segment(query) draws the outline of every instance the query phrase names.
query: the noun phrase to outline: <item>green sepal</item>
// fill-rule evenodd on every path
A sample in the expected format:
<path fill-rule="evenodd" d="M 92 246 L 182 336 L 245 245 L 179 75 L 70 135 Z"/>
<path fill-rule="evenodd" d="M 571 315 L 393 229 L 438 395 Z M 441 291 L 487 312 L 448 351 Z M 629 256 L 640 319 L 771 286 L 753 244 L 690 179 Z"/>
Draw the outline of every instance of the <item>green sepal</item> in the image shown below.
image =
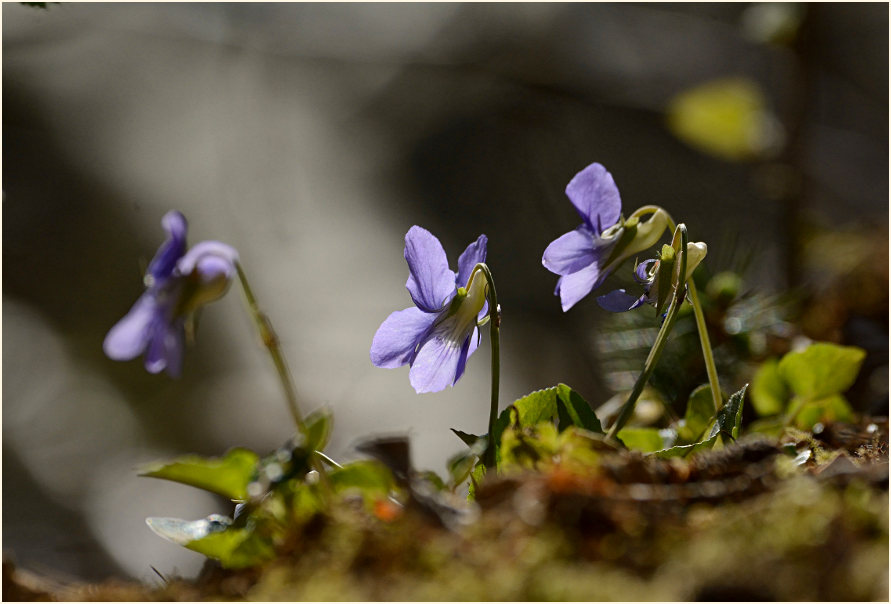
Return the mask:
<path fill-rule="evenodd" d="M 676 256 L 674 248 L 668 245 L 663 245 L 660 255 L 657 273 L 654 279 L 657 291 L 657 305 L 656 303 L 657 314 L 661 315 L 666 304 L 672 292 L 675 279 L 675 264 Z"/>
<path fill-rule="evenodd" d="M 252 481 L 259 459 L 256 453 L 244 448 L 232 448 L 222 457 L 207 458 L 195 455 L 187 455 L 171 461 L 151 464 L 140 469 L 138 475 L 163 479 L 185 484 L 221 495 L 230 499 L 242 501 L 248 499 L 247 486 Z"/>

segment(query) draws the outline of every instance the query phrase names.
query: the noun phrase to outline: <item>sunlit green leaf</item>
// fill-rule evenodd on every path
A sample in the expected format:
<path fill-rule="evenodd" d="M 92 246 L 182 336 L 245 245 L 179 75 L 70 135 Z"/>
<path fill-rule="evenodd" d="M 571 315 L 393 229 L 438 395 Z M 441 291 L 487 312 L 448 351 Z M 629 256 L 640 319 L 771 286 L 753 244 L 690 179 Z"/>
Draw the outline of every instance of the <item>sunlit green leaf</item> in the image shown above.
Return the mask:
<path fill-rule="evenodd" d="M 655 428 L 637 427 L 628 427 L 618 431 L 616 435 L 629 449 L 650 453 L 664 449 L 664 440 L 659 430 Z"/>
<path fill-rule="evenodd" d="M 139 475 L 175 481 L 222 495 L 234 500 L 245 500 L 247 496 L 247 486 L 251 481 L 257 465 L 258 457 L 255 452 L 242 448 L 232 448 L 223 457 L 209 458 L 192 455 L 181 457 L 171 462 L 152 464 L 141 469 Z"/>
<path fill-rule="evenodd" d="M 779 372 L 796 396 L 809 400 L 816 400 L 845 392 L 853 385 L 866 354 L 864 350 L 856 347 L 842 346 L 829 343 L 813 343 L 803 351 L 787 353 L 779 363 Z"/>
<path fill-rule="evenodd" d="M 849 422 L 853 420 L 853 412 L 845 398 L 840 395 L 833 395 L 822 399 L 805 403 L 795 416 L 795 423 L 797 427 L 806 430 L 810 430 L 819 422 L 825 423 L 834 421 Z"/>
<path fill-rule="evenodd" d="M 753 377 L 752 384 L 752 389 L 750 394 L 753 406 L 757 414 L 762 417 L 782 413 L 785 409 L 789 399 L 788 389 L 779 370 L 779 362 L 775 359 L 767 359 L 759 368 Z"/>
<path fill-rule="evenodd" d="M 604 433 L 599 420 L 589 404 L 580 395 L 567 385 L 561 383 L 556 387 L 557 403 L 557 409 L 559 421 L 558 427 L 562 431 L 572 425 L 597 433 Z"/>
<path fill-rule="evenodd" d="M 685 444 L 697 442 L 707 427 L 714 414 L 714 403 L 712 398 L 710 385 L 706 384 L 700 386 L 693 390 L 688 399 L 683 425 L 678 427 L 679 440 Z"/>

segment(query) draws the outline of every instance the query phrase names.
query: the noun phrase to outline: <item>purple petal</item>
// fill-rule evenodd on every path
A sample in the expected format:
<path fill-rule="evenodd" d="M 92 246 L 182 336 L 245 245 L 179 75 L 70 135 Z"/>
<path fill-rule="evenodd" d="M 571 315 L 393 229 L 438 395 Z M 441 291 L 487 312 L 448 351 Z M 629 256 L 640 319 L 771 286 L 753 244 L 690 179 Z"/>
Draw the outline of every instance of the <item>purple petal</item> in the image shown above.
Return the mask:
<path fill-rule="evenodd" d="M 370 352 L 371 361 L 375 366 L 385 368 L 396 368 L 411 362 L 418 344 L 427 333 L 437 317 L 435 313 L 427 313 L 415 307 L 391 313 L 378 329 L 374 336 Z"/>
<path fill-rule="evenodd" d="M 170 276 L 177 262 L 185 252 L 186 246 L 187 222 L 184 216 L 176 210 L 166 213 L 162 219 L 161 224 L 168 234 L 168 239 L 161 245 L 148 267 L 146 273 L 156 282 L 163 281 Z"/>
<path fill-rule="evenodd" d="M 158 373 L 165 370 L 173 377 L 178 377 L 181 372 L 184 344 L 184 327 L 181 319 L 171 324 L 166 322 L 162 317 L 158 317 L 152 328 L 151 339 L 146 350 L 145 363 L 146 370 L 151 373 Z"/>
<path fill-rule="evenodd" d="M 646 293 L 639 298 L 633 296 L 626 293 L 626 290 L 625 289 L 615 290 L 597 298 L 598 304 L 603 308 L 611 312 L 625 312 L 642 306 L 647 300 L 647 295 Z"/>
<path fill-rule="evenodd" d="M 602 271 L 600 266 L 595 262 L 577 272 L 561 276 L 558 281 L 555 293 L 560 296 L 563 312 L 567 311 L 596 287 L 600 285 L 604 279 L 608 276 L 608 273 Z"/>
<path fill-rule="evenodd" d="M 617 223 L 621 213 L 621 201 L 619 192 L 610 173 L 600 163 L 593 163 L 574 176 L 566 188 L 566 194 L 589 228 L 596 234 Z"/>
<path fill-rule="evenodd" d="M 542 258 L 542 264 L 550 271 L 559 275 L 564 275 L 576 272 L 596 261 L 599 255 L 594 246 L 595 234 L 583 225 L 573 231 L 567 233 L 552 242 L 546 249 Z"/>
<path fill-rule="evenodd" d="M 406 286 L 416 306 L 427 312 L 437 312 L 449 302 L 456 292 L 455 280 L 456 275 L 449 267 L 445 252 L 439 240 L 428 231 L 418 226 L 412 226 L 406 235 L 405 242 L 404 256 L 408 264 L 410 273 Z"/>
<path fill-rule="evenodd" d="M 475 327 L 470 335 L 465 342 L 462 348 L 457 367 L 455 379 L 453 384 L 459 380 L 464 373 L 467 359 L 475 352 L 479 345 L 480 338 L 479 333 L 479 329 Z"/>
<path fill-rule="evenodd" d="M 187 275 L 197 271 L 203 281 L 211 281 L 222 277 L 228 279 L 233 278 L 236 272 L 235 265 L 239 258 L 238 252 L 229 245 L 216 241 L 203 241 L 196 244 L 177 261 L 176 267 L 180 274 Z"/>
<path fill-rule="evenodd" d="M 477 264 L 485 262 L 487 251 L 487 238 L 484 234 L 479 236 L 477 240 L 469 245 L 461 255 L 458 260 L 458 272 L 456 280 L 456 287 L 466 287 L 473 269 Z"/>
<path fill-rule="evenodd" d="M 455 383 L 458 373 L 458 368 L 462 358 L 466 361 L 465 345 L 466 337 L 459 342 L 447 334 L 437 330 L 423 341 L 413 362 L 409 373 L 410 383 L 418 393 L 438 392 Z"/>
<path fill-rule="evenodd" d="M 635 278 L 638 283 L 645 284 L 650 283 L 654 280 L 649 276 L 650 266 L 659 261 L 656 259 L 649 259 L 640 263 L 635 270 Z"/>
<path fill-rule="evenodd" d="M 106 355 L 113 360 L 130 360 L 140 355 L 145 349 L 151 336 L 150 329 L 158 313 L 157 301 L 153 295 L 145 293 L 137 301 L 126 315 L 116 324 L 109 331 L 103 343 L 103 349 Z"/>

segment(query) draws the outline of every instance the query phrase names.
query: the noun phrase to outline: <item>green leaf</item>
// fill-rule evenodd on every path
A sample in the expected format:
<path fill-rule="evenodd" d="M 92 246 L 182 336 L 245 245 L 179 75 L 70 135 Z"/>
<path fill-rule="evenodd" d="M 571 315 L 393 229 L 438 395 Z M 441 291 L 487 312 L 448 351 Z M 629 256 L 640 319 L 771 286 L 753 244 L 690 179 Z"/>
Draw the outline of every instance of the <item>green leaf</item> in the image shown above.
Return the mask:
<path fill-rule="evenodd" d="M 688 399 L 683 425 L 678 427 L 679 440 L 686 444 L 697 442 L 707 427 L 714 413 L 714 404 L 711 394 L 711 390 L 709 384 L 704 384 L 693 390 Z"/>
<path fill-rule="evenodd" d="M 148 526 L 161 537 L 211 558 L 218 559 L 225 568 L 241 568 L 254 565 L 272 557 L 274 552 L 271 546 L 247 528 L 236 528 L 232 526 L 232 520 L 227 517 L 214 514 L 206 518 L 194 521 L 188 521 L 175 518 L 165 518 L 151 517 L 146 519 Z"/>
<path fill-rule="evenodd" d="M 509 425 L 515 420 L 520 427 L 531 427 L 541 421 L 552 419 L 557 415 L 556 394 L 557 387 L 553 387 L 533 392 L 517 400 L 502 411 L 496 420 L 493 431 L 493 440 L 496 451 L 496 459 L 498 458 L 501 447 L 502 435 Z"/>
<path fill-rule="evenodd" d="M 451 429 L 452 432 L 467 445 L 471 447 L 478 441 L 484 437 L 471 434 L 455 429 Z"/>
<path fill-rule="evenodd" d="M 725 405 L 717 412 L 716 421 L 708 437 L 711 438 L 720 434 L 723 442 L 727 443 L 738 438 L 742 415 L 743 402 L 748 383 L 741 390 L 733 394 Z"/>
<path fill-rule="evenodd" d="M 559 420 L 559 427 L 561 431 L 572 425 L 584 428 L 592 432 L 603 433 L 600 422 L 586 401 L 570 387 L 564 384 L 533 392 L 519 399 L 502 411 L 495 423 L 493 432 L 496 451 L 500 450 L 502 436 L 506 428 L 515 420 L 520 429 L 532 427 L 541 422 Z"/>
<path fill-rule="evenodd" d="M 348 491 L 358 491 L 364 496 L 378 498 L 387 496 L 394 485 L 394 480 L 391 472 L 386 466 L 376 460 L 361 460 L 347 464 L 340 468 L 333 469 L 329 474 L 330 481 L 336 492 L 340 493 Z"/>
<path fill-rule="evenodd" d="M 779 362 L 775 359 L 767 359 L 759 368 L 753 377 L 752 388 L 750 395 L 753 405 L 757 414 L 762 417 L 778 414 L 784 411 L 789 400 L 789 393 L 785 382 L 779 370 Z"/>
<path fill-rule="evenodd" d="M 795 395 L 807 400 L 816 400 L 843 393 L 853 385 L 866 354 L 864 350 L 856 347 L 841 346 L 829 343 L 813 343 L 804 351 L 787 353 L 779 363 L 779 372 L 788 384 Z"/>
<path fill-rule="evenodd" d="M 559 422 L 558 428 L 561 432 L 572 425 L 597 433 L 603 433 L 601 423 L 587 401 L 570 387 L 561 383 L 556 387 L 557 407 Z"/>
<path fill-rule="evenodd" d="M 305 421 L 306 433 L 306 441 L 303 446 L 308 450 L 313 451 L 323 451 L 328 442 L 332 430 L 333 418 L 332 413 L 327 409 L 319 409 L 308 415 Z"/>
<path fill-rule="evenodd" d="M 701 451 L 710 450 L 717 441 L 718 434 L 716 434 L 703 441 L 697 443 L 685 445 L 680 445 L 656 451 L 653 454 L 657 457 L 664 459 L 675 457 L 684 457 Z"/>
<path fill-rule="evenodd" d="M 257 454 L 245 448 L 232 448 L 221 458 L 207 458 L 194 455 L 184 456 L 171 462 L 151 464 L 140 470 L 139 475 L 174 481 L 216 493 L 233 500 L 244 500 L 248 499 L 247 488 L 254 475 L 258 460 Z"/>
<path fill-rule="evenodd" d="M 805 403 L 796 415 L 795 424 L 799 429 L 810 430 L 819 422 L 825 423 L 834 421 L 849 422 L 853 420 L 853 411 L 845 398 L 840 395 L 834 395 L 819 400 Z"/>
<path fill-rule="evenodd" d="M 619 431 L 616 435 L 629 449 L 650 453 L 664 449 L 664 442 L 659 430 L 655 428 L 635 427 L 628 427 Z"/>

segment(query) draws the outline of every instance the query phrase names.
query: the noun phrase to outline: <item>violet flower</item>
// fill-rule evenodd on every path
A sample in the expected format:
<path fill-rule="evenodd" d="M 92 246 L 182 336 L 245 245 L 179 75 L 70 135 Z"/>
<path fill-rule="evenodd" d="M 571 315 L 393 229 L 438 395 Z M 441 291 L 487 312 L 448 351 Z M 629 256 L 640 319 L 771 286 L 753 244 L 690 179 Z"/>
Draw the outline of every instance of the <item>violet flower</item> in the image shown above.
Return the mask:
<path fill-rule="evenodd" d="M 660 289 L 659 285 L 662 263 L 660 259 L 654 258 L 640 262 L 634 272 L 635 280 L 644 286 L 644 292 L 639 298 L 630 294 L 624 289 L 615 290 L 597 298 L 598 305 L 611 312 L 624 312 L 632 310 L 646 304 L 657 306 L 665 301 L 668 296 L 677 286 L 674 282 L 670 288 L 663 288 L 662 294 L 663 300 L 659 300 Z M 687 247 L 687 264 L 685 282 L 689 280 L 694 270 L 703 260 L 707 252 L 707 245 L 703 242 L 688 242 Z M 678 273 L 679 269 L 673 272 Z"/>
<path fill-rule="evenodd" d="M 187 225 L 185 217 L 179 211 L 170 211 L 161 220 L 168 237 L 158 250 L 148 267 L 144 279 L 146 289 L 130 310 L 108 333 L 103 344 L 104 353 L 113 360 L 130 360 L 145 352 L 145 369 L 151 373 L 158 373 L 165 370 L 172 376 L 177 377 L 181 371 L 186 330 L 191 328 L 195 313 L 200 307 L 221 297 L 227 290 L 236 271 L 237 253 L 234 248 L 216 241 L 200 242 L 187 251 L 186 241 Z"/>
<path fill-rule="evenodd" d="M 415 306 L 390 314 L 375 333 L 370 352 L 371 361 L 376 367 L 395 368 L 408 364 L 410 383 L 418 393 L 437 392 L 456 383 L 464 372 L 467 360 L 479 345 L 478 323 L 487 312 L 487 282 L 482 272 L 472 270 L 486 259 L 487 236 L 481 234 L 459 257 L 457 274 L 450 269 L 445 251 L 437 238 L 428 231 L 418 226 L 412 226 L 405 237 L 404 255 L 410 272 L 406 285 Z"/>
<path fill-rule="evenodd" d="M 656 243 L 668 224 L 668 217 L 663 210 L 652 207 L 641 208 L 626 221 L 621 214 L 621 198 L 612 176 L 600 163 L 593 163 L 574 176 L 566 188 L 566 194 L 583 220 L 583 224 L 552 242 L 543 253 L 542 263 L 550 272 L 560 275 L 554 294 L 559 295 L 564 313 L 604 281 L 624 260 Z M 647 214 L 653 214 L 645 223 L 639 220 Z"/>

